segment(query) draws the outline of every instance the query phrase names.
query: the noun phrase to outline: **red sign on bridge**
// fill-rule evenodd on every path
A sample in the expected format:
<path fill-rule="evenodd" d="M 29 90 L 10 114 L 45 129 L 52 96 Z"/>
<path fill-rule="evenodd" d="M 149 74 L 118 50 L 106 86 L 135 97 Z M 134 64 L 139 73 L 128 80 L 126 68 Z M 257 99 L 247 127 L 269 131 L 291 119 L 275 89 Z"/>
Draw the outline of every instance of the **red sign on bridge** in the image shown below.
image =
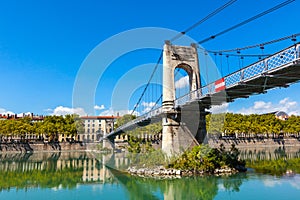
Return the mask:
<path fill-rule="evenodd" d="M 215 92 L 217 92 L 221 91 L 225 89 L 225 80 L 226 79 L 222 78 L 216 81 L 215 82 Z"/>

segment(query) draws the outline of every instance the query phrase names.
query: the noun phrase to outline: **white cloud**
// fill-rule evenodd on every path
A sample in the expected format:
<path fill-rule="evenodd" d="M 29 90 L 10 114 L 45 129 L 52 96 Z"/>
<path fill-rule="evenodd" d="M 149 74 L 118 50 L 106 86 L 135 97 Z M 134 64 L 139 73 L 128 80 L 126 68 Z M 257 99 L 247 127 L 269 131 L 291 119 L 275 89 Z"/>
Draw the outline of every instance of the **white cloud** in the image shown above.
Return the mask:
<path fill-rule="evenodd" d="M 177 89 L 181 88 L 185 88 L 185 87 L 189 86 L 189 76 L 185 76 L 181 78 L 175 82 L 175 88 Z"/>
<path fill-rule="evenodd" d="M 155 102 L 143 102 L 142 101 L 141 106 L 143 106 L 143 109 L 142 114 L 149 112 L 153 107 L 154 105 L 155 107 Z"/>
<path fill-rule="evenodd" d="M 52 115 L 58 115 L 58 116 L 62 115 L 73 114 L 77 114 L 81 116 L 87 115 L 86 114 L 86 113 L 83 108 L 72 108 L 60 106 L 59 106 L 54 109 L 53 110 L 51 114 Z"/>
<path fill-rule="evenodd" d="M 104 105 L 100 105 L 99 107 L 99 105 L 95 105 L 94 108 L 96 110 L 101 110 L 105 109 L 105 106 Z"/>
<path fill-rule="evenodd" d="M 257 101 L 255 103 L 254 101 L 254 106 L 252 107 L 256 110 L 260 110 L 269 109 L 272 107 L 272 103 L 271 102 Z"/>
<path fill-rule="evenodd" d="M 289 99 L 290 98 L 285 98 L 281 100 L 280 99 L 279 104 L 283 105 L 287 103 Z"/>
<path fill-rule="evenodd" d="M 273 112 L 278 111 L 283 111 L 290 115 L 300 115 L 300 109 L 297 102 L 296 101 L 292 101 L 288 98 L 285 98 L 276 103 L 262 101 L 258 101 L 254 102 L 253 106 L 252 106 L 248 108 L 242 108 L 242 109 L 237 111 L 236 113 L 249 114 L 261 114 Z"/>
<path fill-rule="evenodd" d="M 293 187 L 298 190 L 300 190 L 299 182 L 300 180 L 300 176 L 296 174 L 296 175 L 292 176 L 294 177 L 290 177 L 287 179 L 270 179 L 263 181 L 263 184 L 267 187 L 274 187 L 279 185 L 283 185 L 284 183 L 284 185 L 289 184 Z"/>
<path fill-rule="evenodd" d="M 11 111 L 7 111 L 6 109 L 2 108 L 0 108 L 0 114 L 5 115 L 9 115 L 7 114 L 12 115 L 13 115 L 16 114 Z"/>
<path fill-rule="evenodd" d="M 300 175 L 296 174 L 290 181 L 289 179 L 289 182 L 291 185 L 293 187 L 299 190 L 300 190 L 300 184 L 299 186 L 300 179 Z"/>
<path fill-rule="evenodd" d="M 219 113 L 224 113 L 228 111 L 229 104 L 227 103 L 223 103 L 222 105 L 214 106 L 212 106 L 209 110 L 209 112 L 216 114 Z"/>
<path fill-rule="evenodd" d="M 282 182 L 280 180 L 270 179 L 266 179 L 268 180 L 264 180 L 263 183 L 266 187 L 275 187 L 277 185 L 282 185 Z"/>
<path fill-rule="evenodd" d="M 148 102 L 150 103 L 146 102 L 142 102 L 142 106 L 147 107 L 153 107 L 155 104 L 155 102 Z"/>
<path fill-rule="evenodd" d="M 126 114 L 131 114 L 132 112 L 132 110 L 115 110 L 112 108 L 109 109 L 104 111 L 100 113 L 100 116 L 113 116 L 111 115 L 118 116 L 116 115 L 122 116 Z M 141 115 L 140 114 L 140 112 L 139 114 L 136 110 L 133 114 L 137 116 Z"/>

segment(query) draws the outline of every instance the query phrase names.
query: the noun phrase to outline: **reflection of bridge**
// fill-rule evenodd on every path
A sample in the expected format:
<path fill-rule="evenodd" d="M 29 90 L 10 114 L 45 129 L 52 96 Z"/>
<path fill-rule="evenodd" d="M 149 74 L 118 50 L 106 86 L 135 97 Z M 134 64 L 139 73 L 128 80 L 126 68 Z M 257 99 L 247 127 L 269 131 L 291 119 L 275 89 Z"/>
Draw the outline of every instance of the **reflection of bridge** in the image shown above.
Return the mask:
<path fill-rule="evenodd" d="M 246 98 L 251 95 L 265 93 L 267 90 L 278 87 L 287 87 L 291 84 L 300 80 L 300 44 L 293 45 L 268 57 L 239 70 L 205 86 L 201 85 L 197 49 L 196 44 L 189 47 L 171 45 L 170 42 L 166 42 L 163 53 L 163 84 L 162 105 L 155 109 L 122 126 L 104 137 L 112 141 L 115 136 L 127 131 L 131 130 L 139 126 L 143 126 L 152 123 L 162 121 L 163 129 L 162 149 L 167 153 L 174 152 L 178 152 L 180 148 L 187 148 L 189 145 L 203 142 L 206 133 L 205 116 L 208 113 L 204 110 L 209 108 L 213 105 L 220 105 L 226 102 L 231 102 L 238 98 Z M 182 97 L 175 99 L 174 71 L 177 67 L 185 70 L 189 76 L 190 92 Z"/>

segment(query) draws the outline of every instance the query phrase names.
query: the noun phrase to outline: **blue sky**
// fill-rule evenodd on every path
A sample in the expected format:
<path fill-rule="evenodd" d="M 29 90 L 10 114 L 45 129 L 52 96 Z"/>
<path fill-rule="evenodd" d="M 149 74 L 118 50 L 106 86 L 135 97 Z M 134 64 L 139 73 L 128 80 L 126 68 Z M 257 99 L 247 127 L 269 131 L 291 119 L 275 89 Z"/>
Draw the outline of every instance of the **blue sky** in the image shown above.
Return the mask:
<path fill-rule="evenodd" d="M 131 110 L 139 95 L 142 90 L 142 86 L 147 82 L 160 53 L 159 49 L 152 49 L 146 48 L 132 51 L 118 57 L 106 67 L 97 83 L 93 101 L 91 107 L 96 107 L 93 112 L 83 107 L 73 107 L 73 98 L 74 86 L 80 71 L 93 51 L 106 41 L 110 42 L 114 36 L 130 30 L 141 29 L 147 27 L 162 28 L 174 31 L 182 31 L 220 6 L 228 0 L 196 1 L 187 0 L 183 1 L 123 1 L 119 0 L 103 1 L 90 0 L 82 1 L 78 0 L 68 1 L 48 0 L 8 1 L 0 0 L 0 113 L 10 112 L 15 113 L 32 112 L 36 114 L 63 114 L 76 111 L 82 114 L 109 114 Z M 297 0 L 289 5 L 248 24 L 203 44 L 204 48 L 213 50 L 228 49 L 260 43 L 300 32 L 299 10 L 300 6 L 299 0 Z M 206 38 L 278 4 L 284 0 L 261 0 L 257 1 L 239 0 L 214 17 L 189 32 L 188 36 L 196 41 Z M 247 99 L 238 100 L 231 104 L 222 106 L 230 111 L 248 113 L 254 112 L 259 113 L 267 112 L 273 109 L 282 109 L 290 113 L 300 114 L 300 106 L 299 83 L 288 88 L 273 90 L 263 95 L 258 95 Z M 137 40 L 122 42 L 113 47 L 108 47 L 105 53 L 113 54 L 127 45 L 138 41 L 138 37 L 148 40 L 162 47 L 165 39 L 171 39 L 161 37 L 153 38 L 151 34 L 135 36 Z M 291 45 L 290 40 L 274 45 L 265 47 L 265 53 L 271 53 Z M 237 69 L 236 63 L 232 62 L 229 67 L 231 72 Z M 99 64 L 105 59 L 103 54 L 97 56 Z M 122 97 L 129 93 L 129 99 L 123 99 L 127 103 L 122 103 Z M 144 100 L 145 109 L 152 100 Z M 159 73 L 155 80 L 160 81 Z M 88 74 L 84 80 L 89 81 Z M 259 48 L 255 51 L 260 53 Z"/>

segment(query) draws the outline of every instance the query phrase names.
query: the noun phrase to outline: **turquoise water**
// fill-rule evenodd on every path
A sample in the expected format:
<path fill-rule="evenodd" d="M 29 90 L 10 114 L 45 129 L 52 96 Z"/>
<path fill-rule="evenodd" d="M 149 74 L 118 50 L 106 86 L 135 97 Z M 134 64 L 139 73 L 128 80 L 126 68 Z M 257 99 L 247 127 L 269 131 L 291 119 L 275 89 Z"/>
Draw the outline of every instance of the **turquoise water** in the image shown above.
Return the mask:
<path fill-rule="evenodd" d="M 0 154 L 0 199 L 62 200 L 77 199 L 163 199 L 256 199 L 270 199 L 274 200 L 283 199 L 299 199 L 300 195 L 300 175 L 296 173 L 289 174 L 285 173 L 275 175 L 258 173 L 251 169 L 246 173 L 239 174 L 225 177 L 217 177 L 213 176 L 205 177 L 198 177 L 174 179 L 170 180 L 166 179 L 162 180 L 132 177 L 115 169 L 126 168 L 129 162 L 123 155 L 97 155 L 97 156 L 87 153 L 78 153 L 54 153 L 32 154 Z"/>

